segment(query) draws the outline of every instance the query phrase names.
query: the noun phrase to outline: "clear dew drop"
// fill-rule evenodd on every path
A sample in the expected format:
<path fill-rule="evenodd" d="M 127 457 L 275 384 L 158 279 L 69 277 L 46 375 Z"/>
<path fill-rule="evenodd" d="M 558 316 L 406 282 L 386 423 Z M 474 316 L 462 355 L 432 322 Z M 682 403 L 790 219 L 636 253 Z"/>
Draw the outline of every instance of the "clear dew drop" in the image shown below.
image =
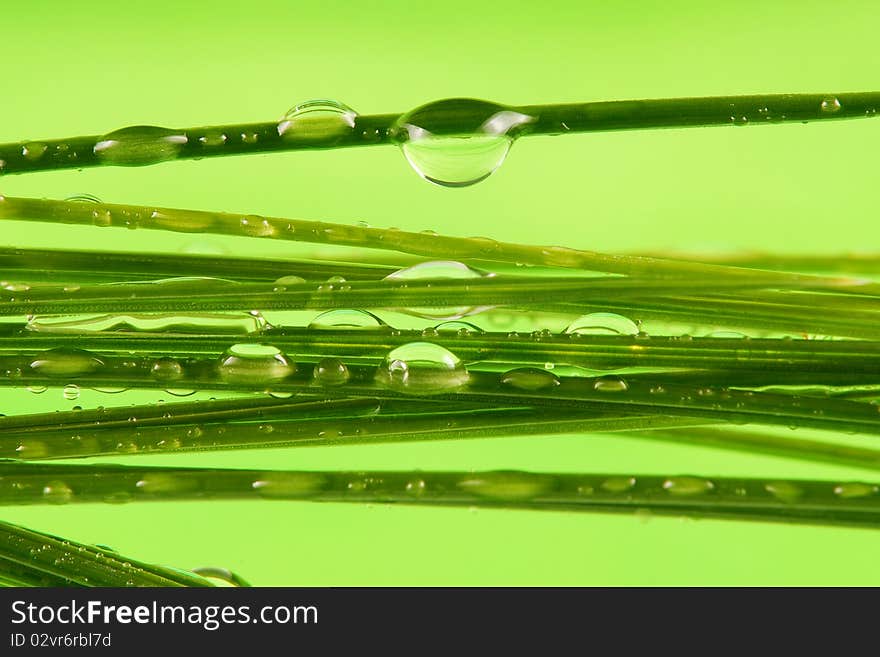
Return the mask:
<path fill-rule="evenodd" d="M 219 366 L 220 375 L 223 381 L 255 384 L 262 383 L 269 383 L 282 380 L 295 373 L 295 366 L 276 348 L 269 345 L 255 344 L 237 344 L 229 348 L 226 355 L 222 359 Z"/>
<path fill-rule="evenodd" d="M 70 376 L 78 376 L 91 373 L 103 366 L 103 362 L 89 352 L 81 349 L 63 348 L 55 348 L 42 353 L 30 363 L 30 367 L 35 373 L 45 376 L 55 377 Z"/>
<path fill-rule="evenodd" d="M 70 196 L 65 199 L 67 201 L 84 203 L 99 204 L 103 202 L 97 197 L 90 194 L 84 193 Z"/>
<path fill-rule="evenodd" d="M 494 103 L 475 99 L 457 98 L 429 103 L 404 114 L 395 123 L 391 130 L 392 141 L 400 146 L 411 167 L 421 176 L 430 182 L 446 187 L 465 187 L 486 179 L 503 163 L 515 139 L 534 118 Z"/>
<path fill-rule="evenodd" d="M 383 385 L 411 394 L 436 394 L 453 391 L 467 384 L 469 375 L 459 358 L 443 347 L 429 342 L 411 342 L 391 350 L 378 368 L 376 380 Z"/>
<path fill-rule="evenodd" d="M 437 324 L 433 329 L 439 333 L 445 333 L 454 332 L 460 335 L 478 335 L 484 332 L 481 328 L 471 323 L 462 321 L 454 320 L 456 321 L 447 321 Z"/>
<path fill-rule="evenodd" d="M 78 399 L 80 392 L 79 387 L 75 384 L 67 384 L 63 389 L 62 394 L 64 399 L 72 401 Z"/>
<path fill-rule="evenodd" d="M 252 489 L 262 497 L 275 498 L 294 498 L 307 496 L 319 492 L 326 482 L 325 478 L 322 474 L 303 472 L 276 472 L 267 474 L 252 483 Z"/>
<path fill-rule="evenodd" d="M 769 493 L 781 501 L 788 503 L 792 503 L 796 502 L 803 496 L 804 492 L 800 487 L 790 482 L 771 482 L 766 484 L 764 488 Z"/>
<path fill-rule="evenodd" d="M 602 482 L 600 487 L 605 491 L 612 493 L 620 493 L 632 490 L 636 484 L 636 480 L 634 477 L 620 476 L 614 476 L 616 477 L 611 477 Z"/>
<path fill-rule="evenodd" d="M 388 326 L 377 316 L 367 311 L 354 309 L 335 309 L 321 313 L 307 325 L 309 329 L 326 330 L 351 329 L 384 329 Z"/>
<path fill-rule="evenodd" d="M 198 482 L 191 478 L 177 475 L 161 473 L 149 473 L 136 482 L 135 487 L 138 492 L 149 494 L 176 494 L 194 491 L 198 488 Z"/>
<path fill-rule="evenodd" d="M 682 496 L 698 495 L 708 493 L 714 489 L 714 484 L 711 480 L 696 477 L 684 476 L 668 478 L 662 485 L 663 489 L 673 495 Z"/>
<path fill-rule="evenodd" d="M 334 358 L 323 358 L 316 365 L 313 372 L 313 379 L 316 384 L 323 386 L 337 386 L 346 383 L 350 377 L 350 373 L 347 367 L 341 360 Z"/>
<path fill-rule="evenodd" d="M 164 381 L 173 381 L 181 378 L 184 373 L 183 366 L 176 359 L 168 357 L 163 357 L 156 360 L 153 364 L 150 370 L 151 377 L 157 380 Z"/>
<path fill-rule="evenodd" d="M 560 381 L 556 375 L 544 369 L 528 367 L 523 367 L 512 370 L 505 373 L 501 376 L 500 383 L 505 386 L 526 391 L 534 391 L 550 389 L 559 385 Z"/>
<path fill-rule="evenodd" d="M 550 478 L 534 474 L 518 472 L 492 472 L 478 474 L 465 478 L 457 484 L 459 488 L 469 493 L 485 498 L 504 501 L 523 501 L 536 498 L 550 489 L 552 482 Z"/>
<path fill-rule="evenodd" d="M 841 498 L 848 499 L 865 497 L 876 494 L 880 490 L 877 485 L 855 482 L 847 482 L 835 486 L 834 490 L 834 494 Z"/>
<path fill-rule="evenodd" d="M 597 312 L 584 315 L 576 319 L 564 330 L 564 334 L 591 335 L 636 335 L 640 332 L 637 324 L 627 317 L 615 313 Z"/>
<path fill-rule="evenodd" d="M 55 480 L 47 483 L 42 490 L 42 496 L 44 500 L 52 504 L 65 504 L 70 502 L 73 497 L 73 490 L 64 482 Z"/>
<path fill-rule="evenodd" d="M 94 151 L 103 163 L 120 166 L 140 166 L 162 162 L 176 158 L 187 141 L 186 135 L 165 128 L 153 126 L 134 126 L 114 131 L 103 136 L 94 146 Z"/>
<path fill-rule="evenodd" d="M 628 385 L 625 380 L 617 376 L 604 376 L 594 380 L 593 386 L 594 390 L 605 393 L 606 392 L 624 392 L 628 390 Z"/>
<path fill-rule="evenodd" d="M 820 109 L 823 114 L 832 114 L 836 113 L 840 111 L 842 107 L 841 103 L 839 99 L 835 97 L 827 97 L 821 102 Z"/>
<path fill-rule="evenodd" d="M 461 262 L 444 260 L 446 261 L 426 261 L 394 272 L 385 277 L 385 280 L 394 281 L 439 280 L 448 279 L 459 280 L 478 279 L 493 276 L 489 273 L 469 266 Z M 456 320 L 460 318 L 487 309 L 470 306 L 450 306 L 434 308 L 416 307 L 405 309 L 407 313 L 430 319 L 439 319 Z"/>
<path fill-rule="evenodd" d="M 278 133 L 285 141 L 312 142 L 319 142 L 330 145 L 337 142 L 342 138 L 353 131 L 358 114 L 351 108 L 339 102 L 331 100 L 312 100 L 297 105 L 291 108 L 278 123 L 277 128 Z"/>

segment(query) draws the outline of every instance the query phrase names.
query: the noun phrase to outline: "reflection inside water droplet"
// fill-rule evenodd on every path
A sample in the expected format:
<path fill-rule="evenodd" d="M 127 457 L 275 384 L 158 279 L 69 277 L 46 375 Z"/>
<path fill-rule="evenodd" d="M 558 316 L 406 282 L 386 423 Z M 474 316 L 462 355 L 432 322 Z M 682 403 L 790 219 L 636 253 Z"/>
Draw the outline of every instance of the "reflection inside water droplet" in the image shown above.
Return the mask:
<path fill-rule="evenodd" d="M 534 117 L 517 112 L 498 104 L 474 99 L 456 98 L 426 104 L 399 117 L 391 131 L 392 141 L 400 146 L 408 162 L 419 175 L 430 182 L 447 187 L 462 187 L 471 185 L 486 179 L 503 163 L 513 142 L 526 125 L 534 121 Z"/>

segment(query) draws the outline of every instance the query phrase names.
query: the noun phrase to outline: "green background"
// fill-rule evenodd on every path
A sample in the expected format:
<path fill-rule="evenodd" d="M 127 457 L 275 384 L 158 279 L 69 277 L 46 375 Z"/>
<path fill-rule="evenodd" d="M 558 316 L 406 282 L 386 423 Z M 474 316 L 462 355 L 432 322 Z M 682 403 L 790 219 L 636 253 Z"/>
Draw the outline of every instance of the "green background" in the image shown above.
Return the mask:
<path fill-rule="evenodd" d="M 875 1 L 601 2 L 290 2 L 278 0 L 134 3 L 34 0 L 2 3 L 0 142 L 100 133 L 131 124 L 183 126 L 273 120 L 295 104 L 313 98 L 336 98 L 363 113 L 403 112 L 430 100 L 465 95 L 512 104 L 722 94 L 874 90 L 880 65 L 876 37 L 880 8 Z M 836 254 L 876 250 L 877 124 L 858 121 L 835 124 L 675 130 L 528 138 L 518 142 L 499 173 L 467 190 L 435 187 L 416 177 L 394 146 L 180 162 L 139 169 L 111 168 L 36 174 L 0 180 L 0 191 L 8 195 L 59 198 L 89 192 L 108 202 L 139 203 L 333 220 L 612 251 L 724 251 L 737 249 Z M 222 565 L 261 585 L 696 584 L 880 584 L 880 533 L 863 530 L 623 516 L 255 501 L 244 502 L 5 508 L 0 517 L 86 542 L 106 544 L 140 559 L 184 567 Z M 505 439 L 465 442 L 125 458 L 126 463 L 308 468 L 507 469 L 869 478 L 868 473 L 607 436 Z M 229 253 L 235 255 L 293 255 L 295 246 L 240 239 L 7 222 L 0 236 L 3 245 Z M 155 399 L 136 392 L 111 399 L 87 390 L 74 403 L 54 388 L 39 396 L 23 390 L 0 390 L 0 413 Z"/>

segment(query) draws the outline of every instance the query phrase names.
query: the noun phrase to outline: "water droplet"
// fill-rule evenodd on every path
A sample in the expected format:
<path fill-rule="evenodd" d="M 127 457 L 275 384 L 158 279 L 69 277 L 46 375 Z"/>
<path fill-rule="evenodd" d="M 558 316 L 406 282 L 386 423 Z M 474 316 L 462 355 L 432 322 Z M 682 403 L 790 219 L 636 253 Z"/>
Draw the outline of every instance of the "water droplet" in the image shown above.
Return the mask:
<path fill-rule="evenodd" d="M 30 392 L 34 394 L 41 394 L 46 392 L 48 388 L 45 386 L 28 386 L 27 389 Z"/>
<path fill-rule="evenodd" d="M 83 375 L 93 372 L 103 366 L 103 362 L 88 351 L 70 348 L 56 348 L 44 352 L 30 363 L 30 368 L 40 375 L 54 377 Z"/>
<path fill-rule="evenodd" d="M 787 482 L 770 482 L 765 485 L 765 490 L 780 500 L 787 503 L 793 503 L 799 500 L 803 495 L 803 490 L 794 484 Z"/>
<path fill-rule="evenodd" d="M 30 160 L 38 160 L 44 155 L 48 148 L 46 144 L 41 142 L 28 142 L 22 148 L 22 156 Z"/>
<path fill-rule="evenodd" d="M 267 383 L 287 378 L 295 372 L 295 366 L 276 348 L 269 345 L 255 344 L 237 344 L 229 348 L 219 367 L 221 378 L 228 382 L 251 383 Z"/>
<path fill-rule="evenodd" d="M 871 495 L 878 493 L 878 486 L 864 483 L 854 482 L 848 482 L 835 486 L 834 491 L 835 495 L 845 499 L 865 497 Z"/>
<path fill-rule="evenodd" d="M 612 313 L 598 312 L 584 315 L 571 322 L 563 332 L 567 334 L 590 335 L 636 335 L 640 332 L 637 324 L 628 318 L 618 314 Z"/>
<path fill-rule="evenodd" d="M 529 367 L 524 367 L 512 370 L 503 374 L 500 380 L 500 384 L 522 390 L 534 391 L 551 388 L 560 385 L 560 379 L 550 371 Z"/>
<path fill-rule="evenodd" d="M 84 193 L 70 196 L 64 200 L 68 201 L 86 203 L 99 204 L 103 202 L 100 199 L 93 195 Z"/>
<path fill-rule="evenodd" d="M 453 391 L 467 384 L 469 375 L 458 357 L 448 350 L 436 344 L 425 342 L 413 342 L 405 344 L 390 351 L 381 364 L 376 375 L 377 381 L 396 389 L 412 394 L 435 394 Z"/>
<path fill-rule="evenodd" d="M 367 311 L 351 309 L 335 309 L 321 313 L 308 325 L 309 329 L 327 330 L 340 329 L 380 329 L 387 328 L 387 324 L 375 315 Z"/>
<path fill-rule="evenodd" d="M 509 501 L 520 501 L 533 499 L 546 492 L 552 487 L 552 478 L 529 473 L 517 472 L 489 472 L 471 476 L 459 482 L 458 486 L 462 489 L 477 496 L 498 500 Z"/>
<path fill-rule="evenodd" d="M 133 126 L 114 131 L 103 136 L 94 146 L 94 152 L 104 163 L 121 166 L 140 166 L 162 162 L 176 158 L 182 148 L 187 142 L 187 136 L 166 128 L 152 126 Z"/>
<path fill-rule="evenodd" d="M 173 494 L 189 492 L 196 490 L 199 486 L 198 482 L 194 479 L 183 476 L 160 473 L 151 473 L 146 475 L 139 480 L 135 484 L 137 491 L 149 494 Z"/>
<path fill-rule="evenodd" d="M 252 483 L 252 488 L 262 496 L 273 498 L 294 498 L 307 496 L 319 492 L 325 483 L 325 477 L 319 473 L 297 472 L 274 472 L 264 476 Z"/>
<path fill-rule="evenodd" d="M 298 286 L 307 283 L 306 279 L 293 275 L 288 275 L 277 279 L 274 284 L 273 291 L 278 292 L 285 292 L 289 286 Z"/>
<path fill-rule="evenodd" d="M 391 131 L 392 141 L 400 146 L 408 162 L 421 177 L 435 184 L 451 187 L 464 187 L 480 182 L 492 174 L 504 161 L 514 140 L 534 118 L 494 103 L 473 99 L 459 98 L 438 101 L 421 106 L 399 117 Z"/>
<path fill-rule="evenodd" d="M 827 114 L 831 114 L 836 113 L 841 110 L 842 106 L 838 98 L 834 97 L 829 97 L 824 99 L 821 103 L 820 108 L 821 112 Z"/>
<path fill-rule="evenodd" d="M 397 271 L 385 277 L 385 280 L 397 281 L 458 279 L 456 280 L 484 278 L 492 274 L 476 269 L 457 261 L 426 261 Z M 477 308 L 470 306 L 445 306 L 438 308 L 407 308 L 406 312 L 422 317 L 433 319 L 446 319 L 453 320 L 486 309 L 485 307 Z"/>
<path fill-rule="evenodd" d="M 316 365 L 313 372 L 313 379 L 318 385 L 327 386 L 334 386 L 341 385 L 347 382 L 350 377 L 350 373 L 347 367 L 341 360 L 334 358 L 323 358 Z"/>
<path fill-rule="evenodd" d="M 601 484 L 601 488 L 607 492 L 616 493 L 626 492 L 634 488 L 636 484 L 636 479 L 633 477 L 620 476 L 618 477 L 611 477 L 607 479 Z"/>
<path fill-rule="evenodd" d="M 684 496 L 704 494 L 714 490 L 714 485 L 712 481 L 703 478 L 684 476 L 680 476 L 667 479 L 663 484 L 662 487 L 671 494 Z"/>
<path fill-rule="evenodd" d="M 294 140 L 302 142 L 320 142 L 324 145 L 333 145 L 352 132 L 358 114 L 348 106 L 333 100 L 312 100 L 296 105 L 286 113 L 277 126 L 278 134 L 287 141 Z"/>
<path fill-rule="evenodd" d="M 63 389 L 63 395 L 64 399 L 69 400 L 75 400 L 79 397 L 80 393 L 79 387 L 75 384 L 67 384 Z"/>
<path fill-rule="evenodd" d="M 434 327 L 437 332 L 455 332 L 459 335 L 476 335 L 481 334 L 485 331 L 479 327 L 468 322 L 460 321 L 447 321 L 439 323 Z"/>
<path fill-rule="evenodd" d="M 605 376 L 594 380 L 593 389 L 599 392 L 624 392 L 628 390 L 628 385 L 625 380 L 617 376 Z"/>
<path fill-rule="evenodd" d="M 426 482 L 422 479 L 415 479 L 407 482 L 405 486 L 405 490 L 407 494 L 417 497 L 419 497 L 425 494 L 427 486 Z"/>
<path fill-rule="evenodd" d="M 740 332 L 727 330 L 717 330 L 705 334 L 704 338 L 705 337 L 720 339 L 746 339 L 749 337 L 745 334 Z"/>
<path fill-rule="evenodd" d="M 73 497 L 73 491 L 65 482 L 57 481 L 51 481 L 44 486 L 42 490 L 42 497 L 48 502 L 54 504 L 65 504 L 70 502 Z"/>
<path fill-rule="evenodd" d="M 176 360 L 169 357 L 163 357 L 154 362 L 151 368 L 150 373 L 153 378 L 163 381 L 171 381 L 179 379 L 183 376 L 183 366 Z"/>

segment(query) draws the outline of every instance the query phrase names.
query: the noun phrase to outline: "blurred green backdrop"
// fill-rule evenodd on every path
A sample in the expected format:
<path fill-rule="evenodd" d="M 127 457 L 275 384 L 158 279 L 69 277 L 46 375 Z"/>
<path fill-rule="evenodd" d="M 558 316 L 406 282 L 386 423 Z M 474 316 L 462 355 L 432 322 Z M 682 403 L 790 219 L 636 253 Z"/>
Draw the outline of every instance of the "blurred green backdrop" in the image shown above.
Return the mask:
<path fill-rule="evenodd" d="M 0 142 L 100 133 L 131 124 L 183 126 L 276 119 L 295 103 L 314 98 L 336 98 L 363 113 L 404 111 L 434 99 L 468 95 L 512 104 L 717 94 L 875 90 L 878 86 L 877 2 L 743 1 L 725 5 L 693 1 L 495 3 L 386 1 L 293 3 L 286 0 L 120 3 L 103 0 L 4 2 Z M 838 124 L 653 131 L 523 139 L 497 174 L 471 189 L 440 189 L 417 178 L 393 146 L 180 162 L 139 169 L 110 168 L 3 178 L 0 191 L 10 195 L 60 198 L 87 192 L 106 200 L 333 220 L 605 250 L 769 250 L 783 252 L 842 253 L 876 249 L 876 124 L 857 121 Z M 564 584 L 880 584 L 880 533 L 858 530 L 636 517 L 252 501 L 237 503 L 1 509 L 2 518 L 87 542 L 107 544 L 140 559 L 184 567 L 219 564 L 263 585 Z M 867 473 L 611 437 L 585 436 L 405 445 L 125 458 L 126 463 L 308 468 L 527 469 L 867 478 Z M 175 251 L 196 249 L 240 255 L 290 255 L 294 246 L 238 239 L 3 223 L 4 245 Z M 155 399 L 141 392 L 109 399 L 89 390 L 70 402 L 56 389 L 39 396 L 23 390 L 0 390 L 0 413 Z"/>

